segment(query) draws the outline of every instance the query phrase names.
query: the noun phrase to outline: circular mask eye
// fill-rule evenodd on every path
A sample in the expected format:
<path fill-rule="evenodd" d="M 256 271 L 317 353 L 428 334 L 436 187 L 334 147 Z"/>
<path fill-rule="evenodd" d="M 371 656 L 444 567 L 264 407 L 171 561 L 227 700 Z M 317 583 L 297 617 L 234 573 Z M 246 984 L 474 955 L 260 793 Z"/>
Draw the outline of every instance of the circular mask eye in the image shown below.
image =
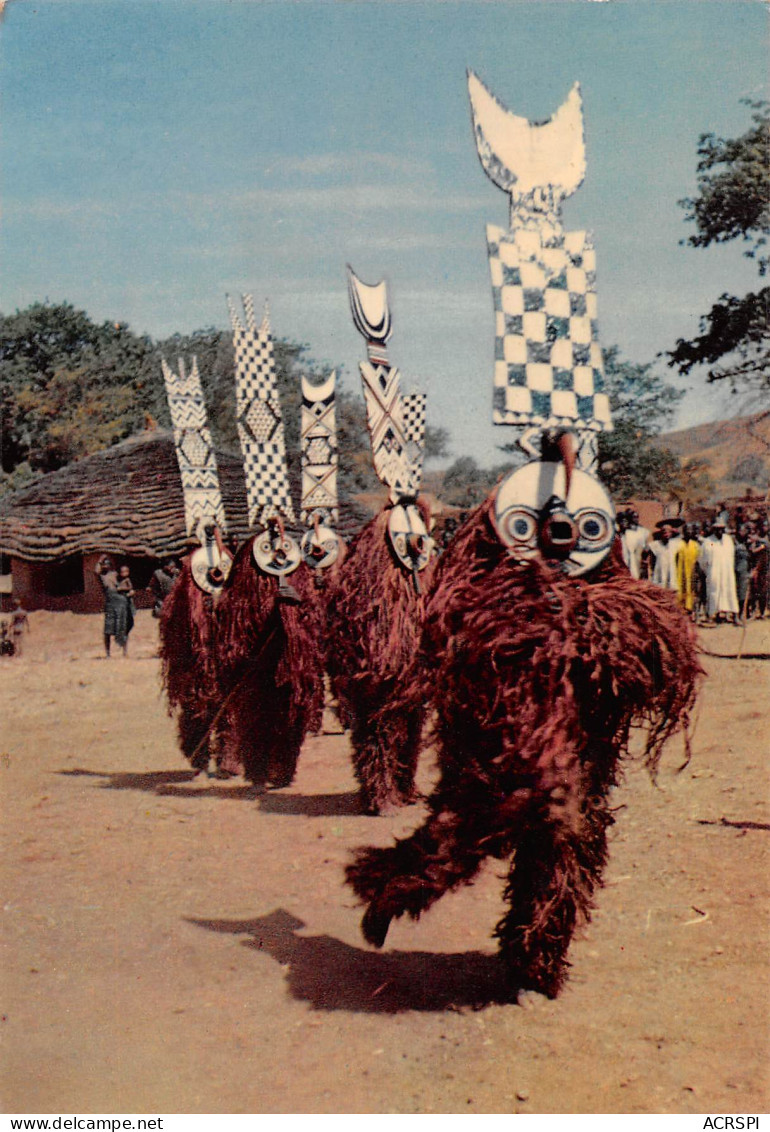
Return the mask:
<path fill-rule="evenodd" d="M 603 546 L 609 542 L 613 535 L 613 525 L 611 519 L 605 512 L 593 509 L 586 509 L 577 513 L 575 520 L 578 530 L 580 544 L 585 547 L 589 547 L 593 549 Z"/>
<path fill-rule="evenodd" d="M 399 561 L 410 573 L 424 569 L 431 560 L 433 553 L 434 541 L 430 536 L 422 516 L 415 504 L 398 504 L 392 509 L 388 522 L 388 534 L 392 548 Z"/>
<path fill-rule="evenodd" d="M 503 540 L 513 548 L 521 549 L 528 548 L 534 549 L 537 539 L 538 523 L 536 514 L 528 508 L 520 507 L 513 507 L 500 517 L 499 523 Z"/>
<path fill-rule="evenodd" d="M 302 560 L 300 547 L 291 536 L 279 539 L 274 538 L 268 530 L 256 536 L 253 543 L 252 554 L 257 565 L 263 572 L 276 576 L 292 573 L 297 568 Z"/>

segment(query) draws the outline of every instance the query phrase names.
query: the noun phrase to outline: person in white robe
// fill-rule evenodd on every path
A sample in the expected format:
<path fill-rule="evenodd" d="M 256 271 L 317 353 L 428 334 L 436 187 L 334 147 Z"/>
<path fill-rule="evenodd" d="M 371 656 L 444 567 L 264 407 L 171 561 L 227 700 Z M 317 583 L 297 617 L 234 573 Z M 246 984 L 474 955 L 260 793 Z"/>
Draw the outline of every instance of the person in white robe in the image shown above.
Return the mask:
<path fill-rule="evenodd" d="M 679 549 L 682 545 L 682 539 L 674 534 L 673 527 L 663 522 L 660 526 L 659 535 L 651 542 L 650 547 L 654 556 L 653 582 L 668 590 L 678 591 L 678 581 L 676 557 Z"/>
<path fill-rule="evenodd" d="M 639 517 L 636 511 L 631 510 L 626 513 L 625 523 L 621 535 L 621 543 L 623 559 L 631 574 L 635 579 L 639 579 L 641 575 L 642 551 L 647 544 L 650 536 L 649 529 L 639 525 Z"/>
<path fill-rule="evenodd" d="M 728 616 L 737 624 L 739 610 L 735 574 L 735 551 L 733 539 L 726 531 L 725 522 L 719 519 L 714 523 L 711 536 L 704 541 L 701 551 L 701 565 L 705 572 L 706 584 L 707 616 L 719 620 Z"/>

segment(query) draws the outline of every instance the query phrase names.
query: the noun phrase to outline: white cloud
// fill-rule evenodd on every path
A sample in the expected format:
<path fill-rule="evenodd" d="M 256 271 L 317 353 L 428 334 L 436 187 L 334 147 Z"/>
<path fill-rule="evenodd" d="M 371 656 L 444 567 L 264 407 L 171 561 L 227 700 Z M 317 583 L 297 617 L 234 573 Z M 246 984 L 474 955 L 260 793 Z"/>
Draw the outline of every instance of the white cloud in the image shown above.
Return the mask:
<path fill-rule="evenodd" d="M 484 205 L 484 197 L 476 194 L 448 193 L 441 194 L 420 186 L 367 183 L 330 187 L 298 187 L 287 190 L 263 188 L 203 193 L 183 192 L 140 194 L 123 197 L 69 201 L 41 198 L 26 201 L 5 199 L 5 211 L 7 218 L 35 220 L 39 222 L 65 220 L 80 223 L 98 218 L 112 220 L 149 213 L 160 215 L 176 209 L 191 214 L 199 212 L 264 213 L 281 214 L 281 218 L 333 213 L 360 215 L 389 212 L 455 213 L 475 211 Z"/>
<path fill-rule="evenodd" d="M 373 169 L 381 170 L 407 178 L 411 181 L 429 181 L 434 179 L 434 170 L 428 162 L 421 158 L 410 159 L 395 154 L 341 151 L 298 157 L 279 157 L 270 161 L 267 172 L 312 177 L 333 175 L 337 178 L 365 175 Z"/>
<path fill-rule="evenodd" d="M 472 194 L 438 194 L 429 190 L 409 185 L 358 184 L 325 188 L 315 187 L 301 187 L 290 189 L 258 189 L 205 194 L 181 193 L 164 198 L 173 203 L 175 196 L 179 206 L 187 208 L 228 209 L 232 211 L 276 211 L 288 214 L 308 214 L 331 211 L 350 212 L 390 211 L 461 212 L 477 210 L 484 201 L 483 196 Z"/>
<path fill-rule="evenodd" d="M 7 218 L 31 219 L 41 222 L 71 219 L 75 222 L 96 218 L 117 218 L 125 211 L 115 201 L 99 200 L 90 200 L 64 201 L 48 198 L 21 201 L 6 197 L 3 206 L 3 211 Z"/>

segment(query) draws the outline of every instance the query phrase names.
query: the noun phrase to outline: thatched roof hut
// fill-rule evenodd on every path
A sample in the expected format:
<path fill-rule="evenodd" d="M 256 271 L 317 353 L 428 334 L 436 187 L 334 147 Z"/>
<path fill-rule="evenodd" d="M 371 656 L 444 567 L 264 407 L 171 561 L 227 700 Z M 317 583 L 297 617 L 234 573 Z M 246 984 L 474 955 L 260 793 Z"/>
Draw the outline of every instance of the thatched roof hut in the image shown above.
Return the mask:
<path fill-rule="evenodd" d="M 92 576 L 94 562 L 105 552 L 128 562 L 135 585 L 145 587 L 159 559 L 183 554 L 187 546 L 183 496 L 172 432 L 158 429 L 141 433 L 117 445 L 75 462 L 0 500 L 0 554 L 10 560 L 14 592 L 27 608 L 99 609 L 102 603 L 101 586 Z M 218 451 L 217 463 L 229 534 L 242 540 L 250 535 L 241 458 Z M 341 532 L 349 538 L 369 516 L 348 498 L 340 500 Z M 292 485 L 298 496 L 298 473 Z"/>

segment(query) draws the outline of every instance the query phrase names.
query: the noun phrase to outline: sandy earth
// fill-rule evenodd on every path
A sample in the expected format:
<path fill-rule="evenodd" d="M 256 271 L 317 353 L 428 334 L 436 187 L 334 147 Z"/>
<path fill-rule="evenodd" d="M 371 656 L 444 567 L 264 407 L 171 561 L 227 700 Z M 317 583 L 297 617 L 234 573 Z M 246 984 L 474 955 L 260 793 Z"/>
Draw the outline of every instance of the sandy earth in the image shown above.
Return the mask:
<path fill-rule="evenodd" d="M 394 923 L 382 954 L 368 949 L 359 935 L 359 912 L 341 874 L 353 847 L 384 843 L 418 823 L 419 806 L 387 819 L 358 814 L 345 735 L 324 735 L 307 741 L 295 785 L 257 802 L 243 784 L 193 778 L 178 752 L 159 691 L 154 620 L 141 612 L 128 659 L 100 660 L 101 617 L 35 613 L 23 658 L 0 661 L 4 726 L 0 762 L 3 804 L 2 1105 L 5 1112 L 270 1113 L 755 1113 L 768 1111 L 768 1023 L 767 892 L 770 621 L 750 623 L 737 661 L 741 631 L 728 626 L 701 632 L 705 648 L 734 658 L 705 657 L 709 675 L 701 699 L 691 765 L 679 774 L 681 740 L 669 744 L 657 790 L 637 764 L 615 796 L 619 809 L 606 885 L 593 923 L 572 946 L 573 975 L 560 1000 L 504 1005 L 490 932 L 500 913 L 501 865 L 492 866 L 473 886 L 445 899 L 420 923 Z"/>

